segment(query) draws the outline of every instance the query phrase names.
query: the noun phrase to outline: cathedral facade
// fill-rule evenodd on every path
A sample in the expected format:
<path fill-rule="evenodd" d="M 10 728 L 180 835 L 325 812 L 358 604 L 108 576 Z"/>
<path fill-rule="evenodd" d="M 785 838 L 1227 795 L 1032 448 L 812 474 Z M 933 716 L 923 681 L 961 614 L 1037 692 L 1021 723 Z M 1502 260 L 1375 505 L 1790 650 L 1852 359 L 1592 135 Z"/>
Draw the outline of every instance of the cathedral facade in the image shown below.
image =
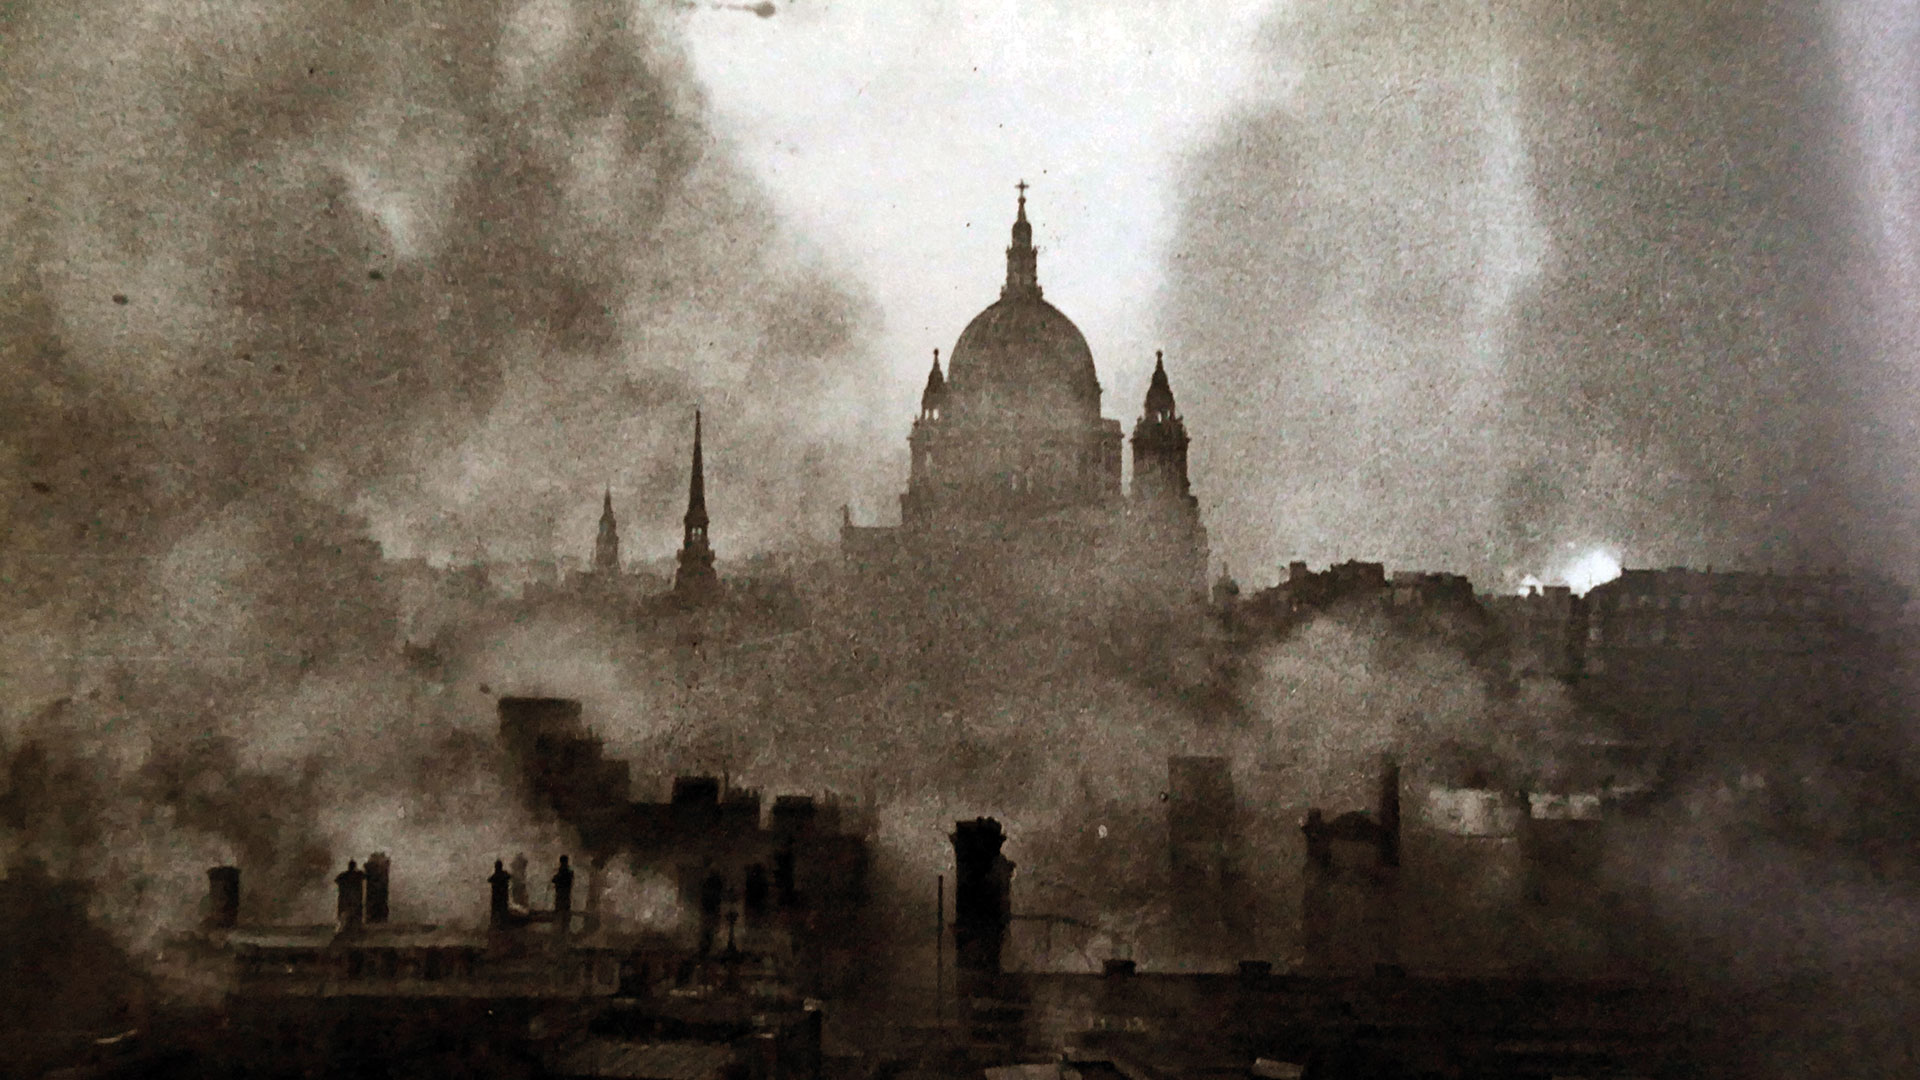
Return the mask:
<path fill-rule="evenodd" d="M 860 527 L 845 517 L 841 548 L 850 566 L 876 572 L 946 572 L 969 577 L 1015 564 L 1060 569 L 1080 584 L 1100 579 L 1183 598 L 1205 596 L 1208 544 L 1187 476 L 1188 437 L 1162 359 L 1157 364 L 1132 436 L 1132 487 L 1123 489 L 1123 427 L 1101 413 L 1102 390 L 1091 349 L 1074 323 L 1044 298 L 1022 183 L 1000 297 L 966 325 L 942 370 L 937 350 L 909 436 L 910 470 L 898 527 Z"/>

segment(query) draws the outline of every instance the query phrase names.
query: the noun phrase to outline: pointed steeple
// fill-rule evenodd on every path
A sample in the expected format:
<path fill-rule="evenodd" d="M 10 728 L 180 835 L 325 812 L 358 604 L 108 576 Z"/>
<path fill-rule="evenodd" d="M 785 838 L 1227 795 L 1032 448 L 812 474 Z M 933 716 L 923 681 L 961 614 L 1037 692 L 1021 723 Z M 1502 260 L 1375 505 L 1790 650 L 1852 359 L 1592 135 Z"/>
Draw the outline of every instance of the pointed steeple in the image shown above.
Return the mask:
<path fill-rule="evenodd" d="M 684 518 L 683 546 L 679 554 L 673 592 L 681 601 L 691 604 L 703 603 L 718 593 L 719 584 L 714 567 L 714 555 L 708 540 L 709 521 L 705 502 L 701 414 L 697 409 L 689 487 L 688 508 Z"/>
<path fill-rule="evenodd" d="M 938 420 L 945 402 L 946 390 L 946 382 L 941 369 L 938 348 L 933 353 L 933 361 L 923 393 L 921 405 L 921 419 L 930 420 Z"/>
<path fill-rule="evenodd" d="M 1177 418 L 1175 401 L 1164 366 L 1163 351 L 1156 350 L 1156 364 L 1145 399 L 1144 410 L 1146 418 L 1151 422 L 1166 423 Z"/>
<path fill-rule="evenodd" d="M 1134 458 L 1133 493 L 1136 500 L 1171 499 L 1174 503 L 1192 506 L 1187 473 L 1187 454 L 1189 439 L 1184 423 L 1178 415 L 1162 352 L 1157 351 L 1155 368 L 1145 397 L 1143 413 L 1135 425 L 1132 438 Z M 1203 583 L 1206 566 L 1199 568 Z"/>
<path fill-rule="evenodd" d="M 692 454 L 688 509 L 684 521 L 689 532 L 697 527 L 703 538 L 708 524 L 708 519 L 704 495 L 704 484 L 701 413 L 696 409 L 696 422 Z"/>
<path fill-rule="evenodd" d="M 619 569 L 619 542 L 616 518 L 612 507 L 610 485 L 606 490 L 603 502 L 603 512 L 600 519 L 592 566 L 595 572 L 617 573 Z"/>
<path fill-rule="evenodd" d="M 1016 185 L 1019 194 L 1016 220 L 1011 229 L 1011 243 L 1007 250 L 1007 277 L 1002 293 L 1003 299 L 1015 297 L 1039 298 L 1042 293 L 1037 281 L 1037 252 L 1032 243 L 1032 228 L 1026 216 L 1025 210 L 1027 183 L 1023 180 Z"/>

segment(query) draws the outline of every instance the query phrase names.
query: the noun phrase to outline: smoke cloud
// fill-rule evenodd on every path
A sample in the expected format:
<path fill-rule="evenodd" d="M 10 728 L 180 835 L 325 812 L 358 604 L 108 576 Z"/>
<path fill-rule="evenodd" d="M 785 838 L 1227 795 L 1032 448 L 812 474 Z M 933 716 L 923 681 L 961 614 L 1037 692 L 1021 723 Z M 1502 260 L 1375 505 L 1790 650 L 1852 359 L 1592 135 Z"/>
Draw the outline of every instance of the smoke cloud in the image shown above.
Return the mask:
<path fill-rule="evenodd" d="M 1904 572 L 1915 488 L 1912 454 L 1882 405 L 1911 385 L 1898 307 L 1875 306 L 1911 270 L 1874 238 L 1909 212 L 1866 168 L 1883 159 L 1913 163 L 1913 139 L 1856 118 L 1875 115 L 1873 89 L 1848 89 L 1852 73 L 1884 77 L 1900 60 L 1856 55 L 1832 8 L 1761 1 L 1634 10 L 1618 5 L 1300 4 L 1272 17 L 1265 32 L 1275 91 L 1203 138 L 1187 159 L 1185 219 L 1170 256 L 1163 319 L 1170 342 L 1193 368 L 1181 385 L 1196 431 L 1196 470 L 1222 499 L 1210 522 L 1226 549 L 1249 552 L 1255 566 L 1356 556 L 1460 570 L 1485 583 L 1559 568 L 1574 552 L 1607 546 L 1631 564 L 1861 565 Z"/>
<path fill-rule="evenodd" d="M 864 421 L 844 404 L 867 371 L 865 299 L 779 222 L 712 129 L 667 6 L 540 0 L 524 4 L 27 5 L 11 11 L 0 90 L 0 349 L 3 353 L 0 516 L 0 736 L 7 862 L 37 859 L 54 880 L 89 882 L 88 912 L 135 951 L 195 919 L 209 864 L 241 864 L 250 917 L 325 918 L 327 868 L 383 848 L 395 859 L 395 914 L 458 919 L 478 910 L 488 859 L 565 839 L 520 811 L 497 780 L 491 697 L 426 675 L 401 652 L 403 585 L 380 555 L 544 555 L 590 531 L 604 484 L 621 499 L 630 550 L 660 545 L 678 508 L 694 407 L 708 407 L 709 467 L 726 551 L 827 530 Z"/>

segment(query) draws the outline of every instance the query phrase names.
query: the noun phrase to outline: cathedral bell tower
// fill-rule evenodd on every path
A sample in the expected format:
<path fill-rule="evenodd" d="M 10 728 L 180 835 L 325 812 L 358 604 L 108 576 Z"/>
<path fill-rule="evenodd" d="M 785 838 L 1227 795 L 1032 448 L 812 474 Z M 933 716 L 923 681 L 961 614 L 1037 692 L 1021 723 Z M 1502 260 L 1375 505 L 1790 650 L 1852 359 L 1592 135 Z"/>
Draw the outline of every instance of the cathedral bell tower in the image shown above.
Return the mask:
<path fill-rule="evenodd" d="M 701 416 L 697 409 L 690 478 L 688 508 L 684 518 L 683 545 L 679 553 L 672 595 L 681 602 L 694 605 L 707 603 L 718 596 L 720 586 L 714 567 L 714 555 L 708 540 L 708 518 L 704 495 Z"/>
<path fill-rule="evenodd" d="M 1131 436 L 1133 469 L 1130 511 L 1143 552 L 1161 580 L 1180 591 L 1199 597 L 1206 596 L 1208 556 L 1206 532 L 1200 521 L 1197 498 L 1191 493 L 1188 472 L 1188 453 L 1190 439 L 1175 402 L 1161 352 L 1156 352 L 1156 363 L 1140 417 Z"/>
<path fill-rule="evenodd" d="M 605 495 L 591 567 L 596 574 L 617 574 L 620 568 L 618 531 L 609 488 Z"/>
<path fill-rule="evenodd" d="M 1170 510 L 1183 507 L 1197 509 L 1197 500 L 1190 493 L 1187 464 L 1190 441 L 1183 419 L 1179 416 L 1164 365 L 1163 353 L 1156 351 L 1156 364 L 1145 399 L 1143 413 L 1135 425 L 1132 437 L 1133 461 L 1132 496 L 1138 504 L 1165 504 Z"/>

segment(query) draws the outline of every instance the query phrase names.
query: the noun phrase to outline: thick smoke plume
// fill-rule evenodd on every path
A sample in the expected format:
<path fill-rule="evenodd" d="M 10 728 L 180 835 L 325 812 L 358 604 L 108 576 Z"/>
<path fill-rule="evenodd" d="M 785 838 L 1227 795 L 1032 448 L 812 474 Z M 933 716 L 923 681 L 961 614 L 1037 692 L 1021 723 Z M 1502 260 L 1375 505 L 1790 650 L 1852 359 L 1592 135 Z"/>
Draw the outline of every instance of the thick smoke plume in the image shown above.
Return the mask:
<path fill-rule="evenodd" d="M 1460 570 L 1485 583 L 1561 567 L 1572 551 L 1605 544 L 1636 565 L 1866 565 L 1907 574 L 1916 480 L 1909 443 L 1883 403 L 1910 390 L 1911 304 L 1875 307 L 1912 270 L 1878 239 L 1912 210 L 1873 178 L 1875 161 L 1915 161 L 1911 133 L 1855 122 L 1876 100 L 1855 85 L 1900 60 L 1872 66 L 1841 27 L 1850 6 L 1750 2 L 1731 4 L 1289 4 L 1266 28 L 1275 92 L 1205 137 L 1188 157 L 1185 222 L 1170 253 L 1165 332 L 1195 368 L 1182 387 L 1197 430 L 1196 468 L 1221 495 L 1215 532 L 1258 567 L 1355 555 Z"/>
<path fill-rule="evenodd" d="M 558 846 L 564 838 L 525 818 L 497 782 L 490 697 L 422 675 L 423 657 L 403 658 L 400 589 L 370 538 L 397 555 L 469 556 L 502 535 L 543 556 L 557 535 L 586 535 L 604 484 L 622 493 L 632 545 L 645 548 L 684 495 L 685 448 L 695 405 L 713 417 L 710 483 L 737 494 L 718 539 L 742 545 L 827 527 L 862 420 L 842 404 L 864 371 L 864 301 L 779 224 L 713 132 L 664 7 L 560 0 L 522 4 L 17 5 L 8 13 L 0 106 L 0 415 L 0 515 L 0 727 L 6 860 L 81 891 L 97 923 L 136 952 L 195 919 L 208 864 L 238 862 L 251 916 L 324 919 L 326 869 L 383 847 L 395 858 L 396 915 L 455 919 L 480 911 L 484 870 L 509 845 Z"/>

